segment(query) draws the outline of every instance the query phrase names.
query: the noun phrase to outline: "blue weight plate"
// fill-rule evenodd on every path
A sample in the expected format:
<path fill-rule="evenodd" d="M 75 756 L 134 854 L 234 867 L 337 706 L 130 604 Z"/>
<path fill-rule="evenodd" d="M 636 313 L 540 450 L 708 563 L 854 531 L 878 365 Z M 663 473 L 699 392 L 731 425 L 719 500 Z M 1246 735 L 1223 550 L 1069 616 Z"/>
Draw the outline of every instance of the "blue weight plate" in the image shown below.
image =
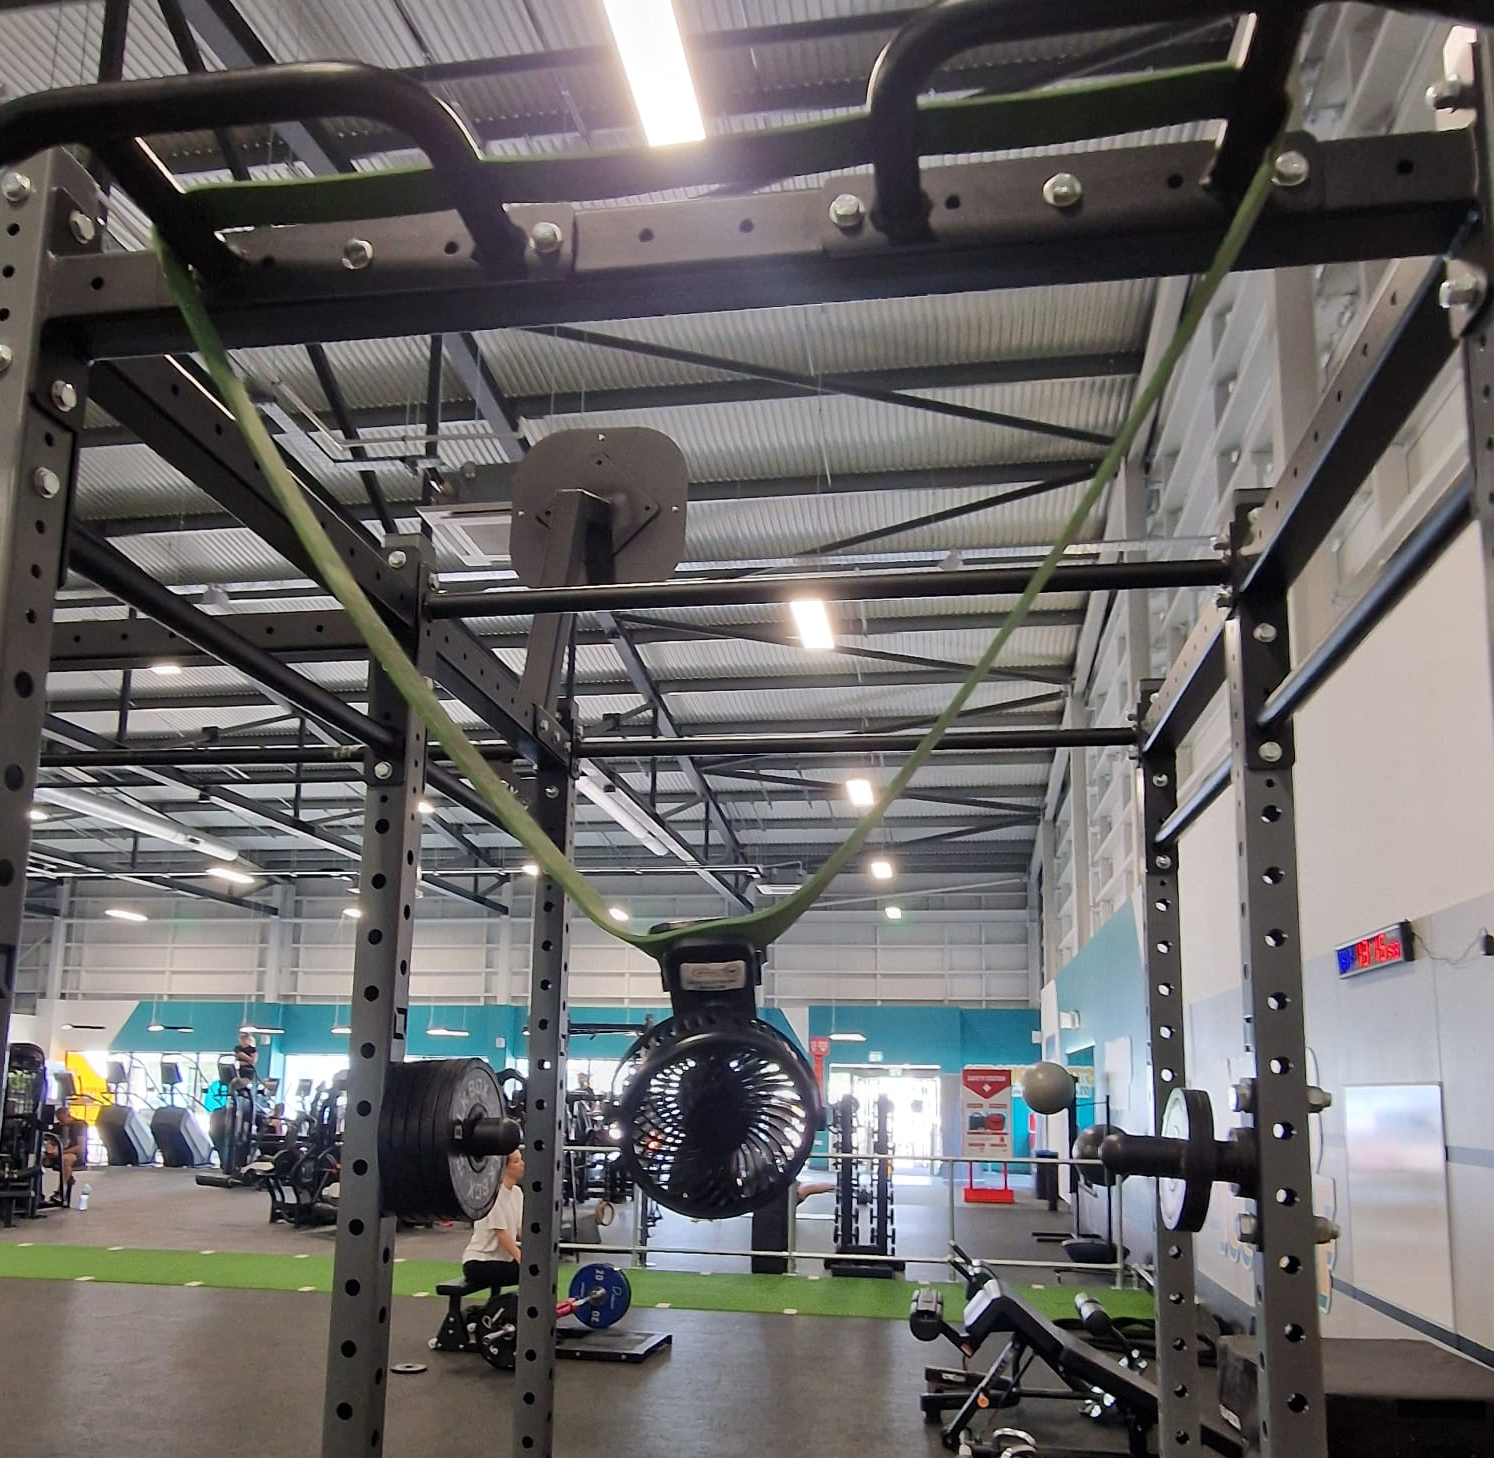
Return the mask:
<path fill-rule="evenodd" d="M 624 1271 L 605 1263 L 592 1263 L 579 1270 L 570 1284 L 569 1295 L 572 1300 L 583 1303 L 597 1289 L 603 1293 L 602 1299 L 593 1304 L 579 1305 L 574 1312 L 575 1318 L 591 1328 L 602 1329 L 614 1325 L 627 1313 L 631 1303 L 631 1287 Z"/>

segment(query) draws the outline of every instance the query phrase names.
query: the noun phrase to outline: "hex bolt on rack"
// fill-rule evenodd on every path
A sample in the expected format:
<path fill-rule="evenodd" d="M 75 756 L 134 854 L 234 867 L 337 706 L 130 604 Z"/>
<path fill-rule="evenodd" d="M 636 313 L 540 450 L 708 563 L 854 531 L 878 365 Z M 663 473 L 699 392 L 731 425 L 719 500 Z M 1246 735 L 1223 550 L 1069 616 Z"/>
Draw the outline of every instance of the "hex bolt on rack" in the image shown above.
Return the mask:
<path fill-rule="evenodd" d="M 204 378 L 151 252 L 101 252 L 99 187 L 63 147 L 87 146 L 201 278 L 208 308 L 229 349 L 901 296 L 1200 272 L 1211 262 L 1232 197 L 1279 130 L 1294 49 L 1309 7 L 1290 1 L 1259 15 L 1244 57 L 1215 100 L 1160 77 L 1146 87 L 1168 124 L 1223 115 L 1223 141 L 1087 152 L 1062 179 L 1043 155 L 921 171 L 919 156 L 976 151 L 994 113 L 980 100 L 953 113 L 917 103 L 930 70 L 960 50 L 1113 26 L 1111 0 L 1024 6 L 963 0 L 921 10 L 888 44 L 858 123 L 723 139 L 687 156 L 535 159 L 515 173 L 482 155 L 456 116 L 413 81 L 368 67 L 314 62 L 60 89 L 0 105 L 0 257 L 6 265 L 0 333 L 0 594 L 6 631 L 0 643 L 0 1059 L 8 1038 L 52 636 L 52 597 L 65 561 L 214 661 L 239 669 L 300 713 L 353 739 L 367 782 L 342 1221 L 337 1237 L 322 1445 L 325 1458 L 382 1450 L 395 1215 L 381 1190 L 377 1116 L 404 1050 L 420 791 L 428 780 L 481 816 L 488 808 L 452 771 L 426 762 L 425 734 L 376 666 L 367 714 L 354 711 L 223 619 L 199 612 L 69 520 L 83 407 L 92 400 L 309 576 L 309 559 Z M 1156 1115 L 1184 1084 L 1176 839 L 1211 798 L 1231 786 L 1239 819 L 1247 1033 L 1258 1067 L 1242 1111 L 1255 1135 L 1257 1326 L 1262 1335 L 1262 1448 L 1268 1458 L 1327 1458 L 1312 1246 L 1324 1233 L 1312 1214 L 1294 840 L 1290 717 L 1474 513 L 1483 530 L 1486 576 L 1494 584 L 1494 350 L 1488 348 L 1493 95 L 1485 31 L 1458 99 L 1477 112 L 1473 128 L 1326 143 L 1291 132 L 1275 153 L 1280 177 L 1239 268 L 1407 259 L 1393 268 L 1276 482 L 1224 560 L 1064 564 L 1046 590 L 1143 590 L 1191 583 L 1228 589 L 1144 707 L 1139 729 L 971 731 L 946 748 L 985 753 L 1139 743 Z M 536 701 L 461 620 L 466 616 L 781 600 L 807 590 L 828 599 L 1021 591 L 1027 569 L 570 585 L 482 595 L 432 592 L 420 541 L 377 542 L 306 480 L 307 499 L 346 564 L 427 674 L 497 735 L 492 757 L 533 767 L 534 812 L 558 846 L 570 845 L 573 774 L 587 758 L 894 753 L 914 736 L 647 738 L 573 736 L 566 702 Z M 1473 482 L 1399 555 L 1329 644 L 1293 665 L 1286 630 L 1287 592 L 1422 394 L 1457 350 L 1466 370 Z M 554 1426 L 553 1320 L 567 992 L 565 897 L 547 880 L 535 884 L 529 1150 L 513 1452 L 549 1458 Z M 401 130 L 431 158 L 429 172 L 306 179 L 288 188 L 180 190 L 139 139 L 152 133 L 355 115 Z M 1192 1236 L 1178 1231 L 1159 1257 L 1163 1454 L 1176 1458 L 1196 1446 L 1201 1393 L 1192 1333 Z M 1231 758 L 1179 805 L 1175 751 L 1214 693 L 1228 687 Z M 871 164 L 869 177 L 753 195 L 747 231 L 739 202 L 710 197 L 579 210 L 572 201 L 838 172 Z M 1141 0 L 1127 17 L 1137 25 L 1233 16 L 1232 0 Z M 1026 117 L 1037 147 L 1053 96 L 1002 102 Z M 1442 0 L 1441 12 L 1470 26 L 1488 22 L 1484 0 Z M 297 763 L 347 763 L 346 747 L 304 746 Z M 684 239 L 667 260 L 641 237 Z M 69 753 L 108 754 L 110 745 L 74 738 Z M 959 194 L 958 214 L 931 200 Z"/>

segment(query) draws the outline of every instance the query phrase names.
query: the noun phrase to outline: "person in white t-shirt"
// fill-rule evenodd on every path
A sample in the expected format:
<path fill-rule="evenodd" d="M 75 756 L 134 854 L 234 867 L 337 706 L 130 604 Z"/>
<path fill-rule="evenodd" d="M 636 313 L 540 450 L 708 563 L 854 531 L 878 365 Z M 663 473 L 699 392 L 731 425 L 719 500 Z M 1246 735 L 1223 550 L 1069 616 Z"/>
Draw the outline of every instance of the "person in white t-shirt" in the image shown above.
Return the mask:
<path fill-rule="evenodd" d="M 474 1223 L 472 1236 L 462 1256 L 463 1275 L 470 1288 L 476 1290 L 517 1286 L 520 1276 L 523 1193 L 521 1183 L 525 1170 L 522 1148 L 507 1156 L 499 1191 L 490 1211 Z"/>

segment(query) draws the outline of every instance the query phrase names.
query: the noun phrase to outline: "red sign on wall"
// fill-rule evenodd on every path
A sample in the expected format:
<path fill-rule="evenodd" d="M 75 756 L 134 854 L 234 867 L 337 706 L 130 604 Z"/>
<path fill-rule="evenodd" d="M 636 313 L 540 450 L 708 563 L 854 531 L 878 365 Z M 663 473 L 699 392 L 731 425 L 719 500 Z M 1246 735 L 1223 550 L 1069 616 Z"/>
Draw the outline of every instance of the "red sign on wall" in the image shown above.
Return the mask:
<path fill-rule="evenodd" d="M 822 1087 L 824 1083 L 824 1065 L 830 1046 L 830 1039 L 823 1037 L 810 1037 L 809 1047 L 813 1063 L 816 1080 Z"/>
<path fill-rule="evenodd" d="M 967 1157 L 992 1160 L 1006 1158 L 1012 1154 L 1011 1106 L 1013 1071 L 1010 1067 L 971 1066 L 962 1069 L 962 1151 Z"/>

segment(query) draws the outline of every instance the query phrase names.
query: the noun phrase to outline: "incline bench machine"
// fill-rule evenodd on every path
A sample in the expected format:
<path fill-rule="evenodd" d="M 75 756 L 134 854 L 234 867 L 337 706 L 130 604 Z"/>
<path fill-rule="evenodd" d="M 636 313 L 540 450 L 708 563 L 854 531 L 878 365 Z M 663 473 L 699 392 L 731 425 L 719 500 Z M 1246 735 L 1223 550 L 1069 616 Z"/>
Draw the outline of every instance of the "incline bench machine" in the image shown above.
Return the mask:
<path fill-rule="evenodd" d="M 994 1363 L 984 1375 L 959 1369 L 925 1368 L 929 1389 L 920 1399 L 926 1422 L 935 1423 L 944 1412 L 955 1411 L 940 1434 L 945 1448 L 956 1452 L 979 1416 L 1030 1399 L 1094 1400 L 1097 1393 L 1114 1400 L 1103 1405 L 1125 1420 L 1131 1454 L 1143 1458 L 1148 1452 L 1148 1435 L 1157 1422 L 1158 1398 L 1154 1384 L 1051 1321 L 1005 1290 L 997 1277 L 989 1275 L 967 1300 L 960 1327 L 944 1319 L 942 1292 L 922 1287 L 914 1296 L 909 1316 L 910 1331 L 919 1341 L 950 1340 L 968 1359 L 993 1333 L 1002 1333 L 1007 1339 Z M 1202 1424 L 1204 1446 L 1228 1458 L 1238 1458 L 1243 1449 L 1238 1437 L 1219 1422 Z M 1036 1358 L 1046 1364 L 1065 1385 L 1058 1389 L 1025 1386 L 1027 1372 Z M 975 1455 L 996 1452 L 971 1443 Z"/>

